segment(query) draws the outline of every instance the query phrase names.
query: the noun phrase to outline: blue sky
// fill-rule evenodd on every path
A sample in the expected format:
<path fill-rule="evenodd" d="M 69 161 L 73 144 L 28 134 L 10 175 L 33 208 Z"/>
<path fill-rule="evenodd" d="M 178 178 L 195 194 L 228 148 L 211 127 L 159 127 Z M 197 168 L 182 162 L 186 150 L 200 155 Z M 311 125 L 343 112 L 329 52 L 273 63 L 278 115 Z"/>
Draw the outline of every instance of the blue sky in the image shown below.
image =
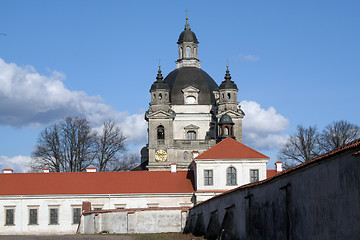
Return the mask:
<path fill-rule="evenodd" d="M 360 116 L 357 98 L 360 87 L 360 14 L 360 1 L 341 1 L 210 1 L 33 1 L 1 0 L 0 29 L 0 45 L 0 168 L 14 168 L 18 171 L 23 171 L 41 130 L 51 122 L 70 115 L 86 116 L 95 126 L 109 118 L 115 119 L 129 135 L 130 150 L 135 151 L 146 143 L 146 125 L 142 117 L 150 100 L 149 89 L 156 76 L 158 61 L 160 57 L 164 76 L 175 68 L 174 62 L 177 58 L 177 39 L 185 24 L 185 8 L 189 9 L 189 22 L 199 41 L 199 58 L 202 62 L 202 68 L 219 84 L 223 79 L 228 58 L 232 77 L 239 89 L 238 97 L 246 114 L 244 121 L 244 143 L 272 157 L 270 168 L 276 160 L 278 150 L 288 135 L 294 132 L 298 124 L 315 125 L 320 129 L 335 120 L 347 120 L 360 126 Z"/>

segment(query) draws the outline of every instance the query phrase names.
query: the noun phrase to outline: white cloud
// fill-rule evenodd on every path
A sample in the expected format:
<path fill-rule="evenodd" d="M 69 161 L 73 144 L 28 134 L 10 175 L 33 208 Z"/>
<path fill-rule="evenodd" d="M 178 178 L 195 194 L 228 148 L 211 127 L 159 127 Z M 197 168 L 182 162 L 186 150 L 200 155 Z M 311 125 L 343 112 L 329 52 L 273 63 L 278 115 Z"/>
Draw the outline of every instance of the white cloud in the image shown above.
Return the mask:
<path fill-rule="evenodd" d="M 118 112 L 108 105 L 105 104 L 100 96 L 88 96 L 84 91 L 72 91 L 66 88 L 63 83 L 65 75 L 55 71 L 49 76 L 41 75 L 31 66 L 20 67 L 13 63 L 7 63 L 0 58 L 0 125 L 9 125 L 15 127 L 29 126 L 38 127 L 56 120 L 69 116 L 75 116 L 86 117 L 90 123 L 96 126 L 100 126 L 105 120 L 112 119 L 118 123 L 129 137 L 128 142 L 146 142 L 146 123 L 144 119 L 144 113 L 140 113 L 131 115 L 125 112 Z"/>
<path fill-rule="evenodd" d="M 31 157 L 27 156 L 17 155 L 19 156 L 10 157 L 4 156 L 0 156 L 0 171 L 2 171 L 4 169 L 13 169 L 15 173 L 16 172 L 18 173 L 20 172 L 24 172 L 28 171 L 27 167 L 26 167 L 29 162 L 31 159 Z"/>
<path fill-rule="evenodd" d="M 246 61 L 250 61 L 255 62 L 260 60 L 260 58 L 254 55 L 245 55 L 247 56 L 243 56 L 243 59 Z"/>
<path fill-rule="evenodd" d="M 254 55 L 250 55 L 238 54 L 235 58 L 235 60 L 238 60 L 248 62 L 255 62 L 260 61 L 260 57 Z"/>
<path fill-rule="evenodd" d="M 289 122 L 286 118 L 281 115 L 277 113 L 274 107 L 270 107 L 267 109 L 263 109 L 257 102 L 251 101 L 243 101 L 239 104 L 241 104 L 242 108 L 246 114 L 243 120 L 243 135 L 244 143 L 250 145 L 250 146 L 260 150 L 268 149 L 272 149 L 281 147 L 286 141 L 288 136 L 283 132 L 288 128 Z"/>
<path fill-rule="evenodd" d="M 15 127 L 29 126 L 38 127 L 48 124 L 53 121 L 69 116 L 75 116 L 86 117 L 95 127 L 99 127 L 106 120 L 111 119 L 118 123 L 125 134 L 129 137 L 127 141 L 134 149 L 140 149 L 142 145 L 147 142 L 147 124 L 144 118 L 144 111 L 134 114 L 116 111 L 110 106 L 105 104 L 100 96 L 88 96 L 84 91 L 72 91 L 66 88 L 63 83 L 65 75 L 55 71 L 49 76 L 45 76 L 38 73 L 32 66 L 20 67 L 13 63 L 6 63 L 0 57 L 0 125 L 7 125 Z M 267 109 L 263 109 L 258 103 L 251 101 L 242 101 L 241 104 L 246 115 L 243 121 L 243 134 L 244 142 L 258 150 L 279 148 L 286 140 L 287 136 L 283 133 L 288 126 L 289 122 L 286 118 L 276 112 L 275 108 L 271 107 Z M 2 156 L 0 159 L 0 166 L 4 168 L 12 168 L 24 171 L 23 167 L 31 158 L 24 156 L 8 157 Z M 261 58 L 251 55 L 239 55 L 243 60 L 252 61 L 257 61 Z"/>

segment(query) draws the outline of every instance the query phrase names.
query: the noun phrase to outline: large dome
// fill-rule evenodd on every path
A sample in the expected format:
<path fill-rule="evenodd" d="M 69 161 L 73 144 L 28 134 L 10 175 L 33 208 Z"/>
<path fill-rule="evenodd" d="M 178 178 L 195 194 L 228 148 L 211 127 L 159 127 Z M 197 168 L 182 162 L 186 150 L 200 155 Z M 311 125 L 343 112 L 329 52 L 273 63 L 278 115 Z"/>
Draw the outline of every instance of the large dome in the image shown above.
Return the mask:
<path fill-rule="evenodd" d="M 191 86 L 199 89 L 198 98 L 198 104 L 203 105 L 210 105 L 215 104 L 215 99 L 213 91 L 218 90 L 218 86 L 216 83 L 206 72 L 199 68 L 195 67 L 182 67 L 175 70 L 168 74 L 164 81 L 164 82 L 168 84 L 170 88 L 170 103 L 174 105 L 184 105 L 184 96 L 182 90 L 186 88 Z"/>

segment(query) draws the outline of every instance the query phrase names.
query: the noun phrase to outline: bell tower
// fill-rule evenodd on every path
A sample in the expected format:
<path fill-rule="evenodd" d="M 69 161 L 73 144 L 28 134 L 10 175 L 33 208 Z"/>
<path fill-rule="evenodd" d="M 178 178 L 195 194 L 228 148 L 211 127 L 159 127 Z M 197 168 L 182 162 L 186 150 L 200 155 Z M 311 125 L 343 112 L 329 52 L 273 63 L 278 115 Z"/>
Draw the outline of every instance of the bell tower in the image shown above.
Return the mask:
<path fill-rule="evenodd" d="M 240 142 L 242 142 L 242 119 L 245 115 L 241 109 L 238 101 L 237 100 L 237 95 L 238 89 L 236 84 L 231 79 L 229 68 L 228 64 L 226 72 L 224 79 L 226 79 L 220 84 L 219 89 L 219 101 L 217 118 L 220 119 L 218 124 L 218 128 L 223 129 L 219 125 L 223 116 L 225 115 L 229 116 L 225 119 L 230 119 L 232 123 L 232 134 L 228 134 L 236 138 Z M 223 135 L 222 133 L 218 133 L 219 135 Z"/>
<path fill-rule="evenodd" d="M 148 168 L 154 169 L 162 169 L 168 166 L 167 158 L 168 158 L 167 154 L 168 146 L 171 145 L 173 137 L 173 120 L 175 117 L 175 113 L 171 110 L 170 101 L 170 89 L 168 84 L 164 83 L 160 65 L 155 81 L 150 88 L 151 98 L 149 109 L 145 114 L 145 118 L 148 123 Z"/>

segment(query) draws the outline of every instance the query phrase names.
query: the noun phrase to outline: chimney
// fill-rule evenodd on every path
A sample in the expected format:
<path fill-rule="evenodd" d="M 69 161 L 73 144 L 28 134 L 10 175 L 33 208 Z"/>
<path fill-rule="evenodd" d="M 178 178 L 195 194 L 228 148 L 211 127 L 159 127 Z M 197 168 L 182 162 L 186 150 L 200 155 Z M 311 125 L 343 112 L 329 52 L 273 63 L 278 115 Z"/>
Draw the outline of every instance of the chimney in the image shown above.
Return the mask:
<path fill-rule="evenodd" d="M 82 202 L 82 211 L 90 211 L 91 209 L 91 202 Z"/>
<path fill-rule="evenodd" d="M 13 173 L 13 169 L 3 169 L 3 173 Z"/>
<path fill-rule="evenodd" d="M 86 170 L 86 172 L 97 172 L 97 168 L 95 167 L 87 167 Z"/>
<path fill-rule="evenodd" d="M 283 171 L 282 164 L 284 164 L 280 161 L 279 161 L 275 163 L 276 167 L 276 171 L 279 172 Z"/>
<path fill-rule="evenodd" d="M 44 168 L 43 171 L 43 173 L 49 173 L 50 171 L 50 169 L 48 168 Z"/>
<path fill-rule="evenodd" d="M 170 165 L 171 169 L 171 173 L 176 173 L 177 171 L 177 164 L 175 163 L 171 163 Z"/>

